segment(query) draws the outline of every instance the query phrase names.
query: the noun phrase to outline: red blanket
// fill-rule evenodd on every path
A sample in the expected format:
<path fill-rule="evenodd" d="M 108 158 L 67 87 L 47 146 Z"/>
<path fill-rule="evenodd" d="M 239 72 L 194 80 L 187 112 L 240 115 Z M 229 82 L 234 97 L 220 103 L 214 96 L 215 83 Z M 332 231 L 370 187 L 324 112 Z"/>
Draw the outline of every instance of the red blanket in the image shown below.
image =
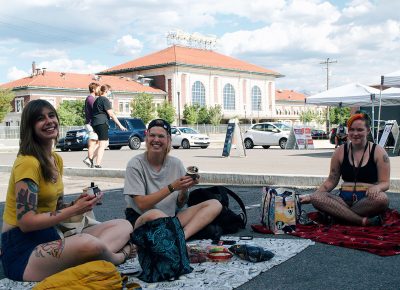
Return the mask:
<path fill-rule="evenodd" d="M 328 225 L 321 224 L 319 220 L 319 215 L 316 211 L 309 214 L 309 218 L 319 223 L 318 224 L 309 226 L 301 225 L 296 225 L 296 232 L 290 233 L 292 235 L 323 243 L 366 251 L 382 256 L 390 256 L 400 254 L 400 214 L 395 210 L 387 210 L 383 216 L 383 225 L 379 226 L 370 226 L 366 227 L 358 226 L 351 226 L 338 224 Z"/>

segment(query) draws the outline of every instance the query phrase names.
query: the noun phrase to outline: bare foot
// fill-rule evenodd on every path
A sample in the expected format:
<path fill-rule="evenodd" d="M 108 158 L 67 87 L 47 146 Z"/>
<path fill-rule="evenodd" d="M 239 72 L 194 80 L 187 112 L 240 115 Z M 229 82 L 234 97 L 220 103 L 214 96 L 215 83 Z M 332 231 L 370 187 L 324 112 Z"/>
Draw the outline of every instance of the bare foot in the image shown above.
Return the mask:
<path fill-rule="evenodd" d="M 306 195 L 301 195 L 299 196 L 299 200 L 301 204 L 307 204 L 311 202 L 311 195 L 309 194 L 304 194 Z"/>

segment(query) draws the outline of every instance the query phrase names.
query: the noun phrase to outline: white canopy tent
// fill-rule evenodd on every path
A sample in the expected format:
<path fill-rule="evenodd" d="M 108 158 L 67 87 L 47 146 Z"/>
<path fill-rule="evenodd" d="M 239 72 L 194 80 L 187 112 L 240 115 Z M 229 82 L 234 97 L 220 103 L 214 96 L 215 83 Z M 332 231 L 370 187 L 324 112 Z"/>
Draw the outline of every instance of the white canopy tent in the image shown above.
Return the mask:
<path fill-rule="evenodd" d="M 307 104 L 331 106 L 348 105 L 346 106 L 365 105 L 371 105 L 371 94 L 379 95 L 380 91 L 378 89 L 357 83 L 353 83 L 330 89 L 312 96 L 306 97 L 305 102 Z"/>
<path fill-rule="evenodd" d="M 374 127 L 375 116 L 374 109 L 376 97 L 380 96 L 379 100 L 382 105 L 400 105 L 400 94 L 396 91 L 388 91 L 390 92 L 383 91 L 364 85 L 357 83 L 350 83 L 342 86 L 327 90 L 318 94 L 310 96 L 305 99 L 305 103 L 309 104 L 331 106 L 372 106 L 372 126 Z"/>
<path fill-rule="evenodd" d="M 396 97 L 400 99 L 400 89 L 396 89 L 396 88 L 400 88 L 400 71 L 396 71 L 383 76 L 381 76 L 381 83 L 380 87 L 379 104 L 378 118 L 380 121 L 381 115 L 381 106 L 385 103 L 382 103 L 382 95 L 393 95 L 393 106 L 394 104 L 398 105 L 400 103 L 396 102 Z M 382 90 L 384 86 L 386 87 L 390 87 L 391 88 L 384 91 L 382 91 Z M 379 122 L 378 124 L 378 132 L 379 130 Z"/>
<path fill-rule="evenodd" d="M 381 76 L 381 82 L 382 86 L 384 86 L 395 87 L 400 88 L 400 71 L 396 71 L 383 76 Z"/>

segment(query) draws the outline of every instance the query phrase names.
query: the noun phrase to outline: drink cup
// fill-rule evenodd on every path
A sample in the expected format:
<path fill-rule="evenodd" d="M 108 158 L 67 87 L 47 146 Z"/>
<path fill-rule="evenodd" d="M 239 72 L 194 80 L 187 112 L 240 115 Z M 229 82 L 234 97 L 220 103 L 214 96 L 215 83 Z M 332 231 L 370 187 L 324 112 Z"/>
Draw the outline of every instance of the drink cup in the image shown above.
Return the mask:
<path fill-rule="evenodd" d="M 186 169 L 186 174 L 187 176 L 191 176 L 193 180 L 194 180 L 199 177 L 198 172 L 199 174 L 199 170 L 197 166 L 188 166 Z"/>

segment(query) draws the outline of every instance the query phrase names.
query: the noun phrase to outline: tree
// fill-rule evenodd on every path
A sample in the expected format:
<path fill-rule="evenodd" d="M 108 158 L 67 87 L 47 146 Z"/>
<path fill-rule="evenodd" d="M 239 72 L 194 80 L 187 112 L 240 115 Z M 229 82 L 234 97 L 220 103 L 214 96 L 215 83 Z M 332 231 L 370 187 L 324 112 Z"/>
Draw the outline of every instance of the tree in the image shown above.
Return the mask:
<path fill-rule="evenodd" d="M 0 123 L 3 122 L 3 121 L 5 117 L 11 110 L 12 109 L 11 102 L 15 97 L 15 94 L 10 90 L 12 89 L 4 89 L 0 88 Z"/>
<path fill-rule="evenodd" d="M 308 108 L 307 110 L 301 112 L 299 116 L 301 122 L 306 123 L 308 123 L 312 121 L 317 117 L 315 112 L 312 110 Z"/>
<path fill-rule="evenodd" d="M 204 106 L 200 108 L 198 112 L 198 123 L 203 124 L 208 124 L 210 123 L 209 112 L 207 109 L 208 108 Z"/>
<path fill-rule="evenodd" d="M 343 108 L 337 107 L 331 107 L 329 112 L 330 122 L 332 124 L 344 124 L 350 117 L 350 108 L 346 107 L 341 107 Z"/>
<path fill-rule="evenodd" d="M 132 108 L 131 116 L 134 117 L 142 119 L 145 124 L 146 124 L 152 120 L 155 119 L 155 113 L 152 95 L 145 93 L 141 93 L 134 97 L 130 104 Z"/>
<path fill-rule="evenodd" d="M 215 126 L 219 125 L 221 121 L 222 117 L 222 109 L 221 105 L 214 105 L 214 107 L 209 107 L 209 119 L 211 124 Z"/>
<path fill-rule="evenodd" d="M 62 102 L 57 110 L 60 120 L 60 125 L 63 126 L 81 126 L 85 124 L 84 101 L 82 100 L 66 100 Z"/>
<path fill-rule="evenodd" d="M 198 114 L 200 107 L 198 104 L 191 105 L 185 104 L 183 114 L 184 118 L 186 121 L 186 123 L 192 125 L 198 123 Z"/>
<path fill-rule="evenodd" d="M 170 124 L 174 122 L 175 118 L 175 109 L 171 103 L 167 101 L 164 101 L 157 109 L 158 117 L 165 120 L 170 123 Z"/>

